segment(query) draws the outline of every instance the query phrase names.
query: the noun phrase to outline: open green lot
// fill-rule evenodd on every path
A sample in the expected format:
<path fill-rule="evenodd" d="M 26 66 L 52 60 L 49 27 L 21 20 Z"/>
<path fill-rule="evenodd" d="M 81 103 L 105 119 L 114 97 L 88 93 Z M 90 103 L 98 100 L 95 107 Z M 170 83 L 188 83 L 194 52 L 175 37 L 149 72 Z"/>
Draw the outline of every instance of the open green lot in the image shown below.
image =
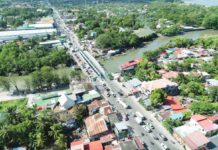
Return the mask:
<path fill-rule="evenodd" d="M 17 107 L 21 107 L 26 105 L 27 101 L 27 99 L 20 99 L 16 100 L 6 101 L 0 102 L 0 112 L 2 112 L 6 111 L 7 108 L 16 106 Z"/>

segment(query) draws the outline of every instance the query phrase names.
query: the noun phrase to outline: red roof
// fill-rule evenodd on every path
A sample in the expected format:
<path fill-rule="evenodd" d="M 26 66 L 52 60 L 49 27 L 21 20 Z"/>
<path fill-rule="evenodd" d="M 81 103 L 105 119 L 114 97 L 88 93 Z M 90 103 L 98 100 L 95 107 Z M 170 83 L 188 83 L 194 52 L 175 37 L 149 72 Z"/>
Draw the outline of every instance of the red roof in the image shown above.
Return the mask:
<path fill-rule="evenodd" d="M 184 138 L 185 143 L 191 148 L 189 149 L 195 150 L 203 146 L 208 143 L 209 143 L 209 142 L 208 138 L 203 135 L 200 131 L 196 131 L 190 134 Z"/>
<path fill-rule="evenodd" d="M 174 51 L 174 54 L 178 55 L 179 53 L 180 55 L 183 49 L 176 49 L 178 50 Z"/>
<path fill-rule="evenodd" d="M 84 146 L 84 150 L 103 150 L 103 147 L 100 141 L 95 141 L 91 142 L 87 144 Z"/>
<path fill-rule="evenodd" d="M 204 117 L 206 116 L 200 115 L 196 114 L 198 115 L 194 115 L 190 118 L 198 122 L 204 120 L 208 118 Z"/>
<path fill-rule="evenodd" d="M 183 109 L 183 108 L 178 100 L 174 99 L 173 96 L 167 96 L 167 98 L 165 102 L 167 105 L 170 105 L 171 109 L 176 112 L 184 112 L 187 110 Z"/>
<path fill-rule="evenodd" d="M 211 121 L 214 122 L 218 121 L 218 115 L 214 116 L 210 116 L 206 117 Z"/>
<path fill-rule="evenodd" d="M 140 89 L 136 88 L 132 88 L 131 91 L 132 93 L 136 93 L 140 92 Z"/>
<path fill-rule="evenodd" d="M 139 150 L 144 150 L 145 148 L 142 142 L 138 137 L 134 137 L 134 140 Z"/>
<path fill-rule="evenodd" d="M 140 59 L 135 59 L 137 60 L 133 60 L 128 62 L 121 65 L 121 68 L 124 69 L 135 66 L 136 65 L 142 60 Z"/>
<path fill-rule="evenodd" d="M 101 137 L 100 138 L 101 143 L 105 143 L 113 141 L 115 139 L 115 135 L 112 133 L 110 133 L 106 135 Z"/>
<path fill-rule="evenodd" d="M 203 120 L 198 123 L 206 132 L 215 131 L 213 130 L 218 130 L 218 126 L 214 124 L 210 121 L 207 119 L 205 120 Z"/>

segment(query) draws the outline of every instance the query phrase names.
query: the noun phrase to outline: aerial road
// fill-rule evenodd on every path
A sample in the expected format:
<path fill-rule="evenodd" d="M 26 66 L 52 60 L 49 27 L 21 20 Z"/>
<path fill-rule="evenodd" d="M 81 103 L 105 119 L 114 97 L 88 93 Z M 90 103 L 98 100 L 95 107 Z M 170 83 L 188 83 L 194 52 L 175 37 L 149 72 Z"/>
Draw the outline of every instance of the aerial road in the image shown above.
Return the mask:
<path fill-rule="evenodd" d="M 151 112 L 145 110 L 134 98 L 121 96 L 120 99 L 130 107 L 129 109 L 123 108 L 119 103 L 118 105 L 117 100 L 119 94 L 118 91 L 124 90 L 119 85 L 112 81 L 108 79 L 106 73 L 105 75 L 103 69 L 96 60 L 92 57 L 90 53 L 86 51 L 83 51 L 83 47 L 80 44 L 79 40 L 75 34 L 66 26 L 65 21 L 61 17 L 57 9 L 50 5 L 49 1 L 47 0 L 48 6 L 52 8 L 54 12 L 54 18 L 58 25 L 58 27 L 62 33 L 67 35 L 68 40 L 70 44 L 65 45 L 69 50 L 69 52 L 74 59 L 85 74 L 89 77 L 91 82 L 99 89 L 103 89 L 99 92 L 108 100 L 115 110 L 120 112 L 122 114 L 128 115 L 130 119 L 125 120 L 130 127 L 132 127 L 133 135 L 139 136 L 142 141 L 148 146 L 148 149 L 166 149 L 161 144 L 167 145 L 168 149 L 175 150 L 183 150 L 183 147 L 177 142 L 175 140 L 169 133 L 161 124 L 161 123 L 157 121 Z M 149 123 L 153 125 L 154 127 L 151 132 L 147 132 L 142 125 L 137 124 L 134 118 L 134 113 L 138 111 L 147 119 L 143 122 L 146 124 Z M 163 140 L 162 136 L 166 137 L 167 140 Z"/>

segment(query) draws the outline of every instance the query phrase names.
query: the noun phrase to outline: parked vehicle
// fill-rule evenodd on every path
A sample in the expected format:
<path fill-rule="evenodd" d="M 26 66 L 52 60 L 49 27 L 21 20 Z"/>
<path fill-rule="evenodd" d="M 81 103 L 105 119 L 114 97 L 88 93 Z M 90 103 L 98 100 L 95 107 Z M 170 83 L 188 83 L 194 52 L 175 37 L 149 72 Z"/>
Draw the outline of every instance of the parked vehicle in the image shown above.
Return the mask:
<path fill-rule="evenodd" d="M 169 148 L 164 144 L 162 143 L 160 144 L 163 149 L 165 150 L 169 150 Z"/>
<path fill-rule="evenodd" d="M 141 118 L 139 117 L 135 117 L 135 121 L 140 125 L 143 123 Z"/>
<path fill-rule="evenodd" d="M 146 132 L 150 133 L 151 131 L 151 130 L 148 126 L 144 125 L 143 127 Z"/>
<path fill-rule="evenodd" d="M 169 140 L 166 138 L 167 137 L 162 134 L 159 134 L 161 138 L 165 141 Z"/>
<path fill-rule="evenodd" d="M 143 121 L 145 118 L 141 113 L 137 111 L 135 114 L 135 116 L 140 117 Z"/>

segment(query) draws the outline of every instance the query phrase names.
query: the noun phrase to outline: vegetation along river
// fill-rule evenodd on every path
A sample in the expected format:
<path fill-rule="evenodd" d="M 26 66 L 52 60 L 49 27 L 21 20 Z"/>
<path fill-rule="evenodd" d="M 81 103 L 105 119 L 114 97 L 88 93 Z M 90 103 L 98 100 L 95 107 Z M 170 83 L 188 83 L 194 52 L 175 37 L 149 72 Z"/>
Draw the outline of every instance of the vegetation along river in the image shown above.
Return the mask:
<path fill-rule="evenodd" d="M 119 66 L 124 63 L 128 61 L 133 60 L 142 56 L 144 52 L 150 50 L 154 50 L 164 45 L 170 41 L 172 39 L 176 37 L 181 37 L 190 38 L 194 40 L 204 36 L 214 35 L 218 35 L 218 30 L 204 30 L 200 31 L 186 32 L 185 34 L 177 36 L 169 37 L 159 37 L 153 41 L 149 43 L 144 47 L 143 48 L 133 49 L 128 51 L 124 54 L 114 56 L 106 60 L 102 60 L 100 61 L 103 66 L 108 72 L 109 73 L 119 72 Z"/>

